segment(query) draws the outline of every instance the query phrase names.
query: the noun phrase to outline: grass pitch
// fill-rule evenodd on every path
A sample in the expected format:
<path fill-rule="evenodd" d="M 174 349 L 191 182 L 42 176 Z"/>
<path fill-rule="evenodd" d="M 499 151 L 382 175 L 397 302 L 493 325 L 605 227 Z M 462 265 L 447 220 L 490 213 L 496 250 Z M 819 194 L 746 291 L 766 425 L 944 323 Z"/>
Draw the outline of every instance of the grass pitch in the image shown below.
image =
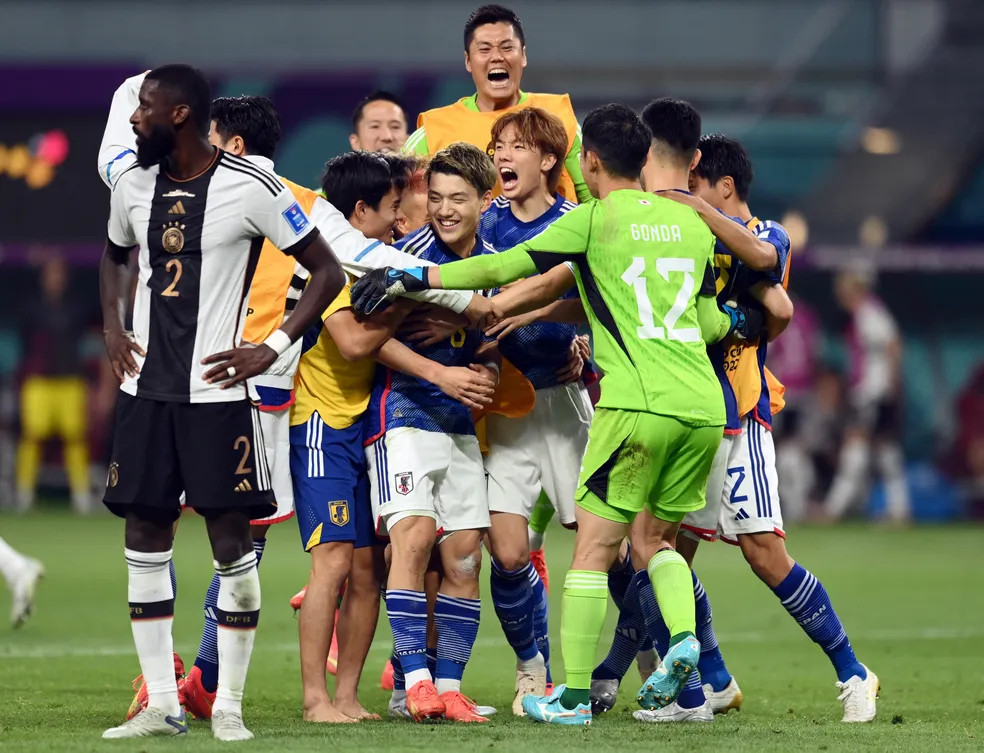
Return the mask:
<path fill-rule="evenodd" d="M 501 709 L 488 725 L 419 725 L 393 720 L 338 727 L 309 725 L 301 720 L 296 624 L 286 601 L 306 580 L 307 566 L 293 521 L 273 529 L 261 567 L 263 614 L 247 686 L 246 721 L 258 738 L 245 749 L 289 751 L 358 750 L 362 753 L 432 749 L 455 751 L 558 749 L 577 751 L 727 750 L 732 751 L 815 750 L 967 751 L 984 749 L 984 596 L 984 530 L 967 526 L 900 531 L 858 527 L 792 530 L 789 551 L 824 582 L 860 657 L 883 681 L 877 721 L 870 725 L 841 725 L 834 673 L 822 652 L 803 635 L 766 588 L 751 574 L 737 550 L 722 544 L 702 546 L 696 566 L 711 599 L 722 652 L 746 695 L 743 710 L 701 725 L 642 725 L 630 718 L 639 679 L 633 668 L 624 684 L 620 704 L 588 728 L 554 728 L 510 717 L 514 661 L 489 604 L 485 605 L 480 637 L 465 677 L 465 692 L 480 702 Z M 0 517 L 0 534 L 18 549 L 43 559 L 47 569 L 35 618 L 17 633 L 6 625 L 7 595 L 0 595 L 0 751 L 213 750 L 224 747 L 211 739 L 207 725 L 196 721 L 185 739 L 102 742 L 101 731 L 121 721 L 132 696 L 130 681 L 139 671 L 127 619 L 122 523 L 109 517 L 81 519 L 62 514 L 41 513 L 25 517 Z M 211 572 L 211 558 L 201 520 L 183 519 L 174 551 L 180 581 L 174 640 L 188 667 L 193 663 L 202 621 L 201 603 Z M 563 680 L 559 635 L 559 596 L 573 538 L 557 527 L 547 537 L 553 598 L 554 676 Z M 364 705 L 385 715 L 387 695 L 378 688 L 378 675 L 389 650 L 389 629 L 382 619 L 361 686 Z"/>

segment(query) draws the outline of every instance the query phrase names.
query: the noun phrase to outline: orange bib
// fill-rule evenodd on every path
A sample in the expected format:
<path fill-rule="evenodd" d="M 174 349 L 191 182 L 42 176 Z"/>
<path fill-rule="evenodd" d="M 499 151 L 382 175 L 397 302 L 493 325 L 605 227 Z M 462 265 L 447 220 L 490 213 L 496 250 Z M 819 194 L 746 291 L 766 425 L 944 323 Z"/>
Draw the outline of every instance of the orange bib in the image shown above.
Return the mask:
<path fill-rule="evenodd" d="M 491 130 L 494 123 L 502 115 L 529 107 L 538 107 L 558 117 L 563 123 L 568 136 L 568 153 L 574 143 L 578 129 L 578 124 L 568 95 L 527 93 L 523 102 L 510 108 L 488 112 L 481 112 L 470 109 L 460 100 L 451 105 L 426 111 L 419 115 L 417 125 L 425 129 L 428 149 L 431 154 L 456 142 L 465 142 L 487 151 L 491 148 Z M 568 200 L 577 203 L 577 198 L 572 179 L 565 168 L 561 175 L 558 191 Z M 494 195 L 498 195 L 501 189 L 497 186 L 494 190 Z"/>

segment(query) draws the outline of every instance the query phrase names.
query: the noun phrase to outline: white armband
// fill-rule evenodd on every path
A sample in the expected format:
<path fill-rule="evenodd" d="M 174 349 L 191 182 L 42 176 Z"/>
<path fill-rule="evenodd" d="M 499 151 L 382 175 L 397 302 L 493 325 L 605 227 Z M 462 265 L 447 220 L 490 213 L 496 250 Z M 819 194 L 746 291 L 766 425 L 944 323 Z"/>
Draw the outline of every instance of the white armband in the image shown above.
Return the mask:
<path fill-rule="evenodd" d="M 276 352 L 278 357 L 288 350 L 292 344 L 291 337 L 281 329 L 278 329 L 266 339 L 263 344 L 268 346 Z"/>

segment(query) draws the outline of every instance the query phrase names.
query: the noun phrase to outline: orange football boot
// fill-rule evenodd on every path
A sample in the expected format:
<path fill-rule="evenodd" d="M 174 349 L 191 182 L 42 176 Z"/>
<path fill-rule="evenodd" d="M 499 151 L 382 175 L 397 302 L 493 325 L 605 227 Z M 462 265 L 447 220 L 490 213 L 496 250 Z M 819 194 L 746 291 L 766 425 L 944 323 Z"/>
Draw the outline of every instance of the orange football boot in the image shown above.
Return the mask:
<path fill-rule="evenodd" d="M 394 688 L 394 670 L 391 659 L 388 659 L 382 671 L 380 679 L 380 688 L 387 691 L 392 691 Z"/>
<path fill-rule="evenodd" d="M 338 647 L 337 628 L 333 632 L 326 666 L 326 670 L 330 675 L 335 676 L 337 672 L 338 656 L 339 651 Z"/>
<path fill-rule="evenodd" d="M 307 586 L 305 586 L 289 600 L 290 606 L 294 612 L 300 611 L 304 598 L 306 594 Z"/>
<path fill-rule="evenodd" d="M 544 586 L 544 588 L 549 594 L 549 573 L 542 546 L 540 549 L 530 552 L 530 562 L 538 574 Z"/>
<path fill-rule="evenodd" d="M 426 720 L 437 719 L 444 717 L 446 710 L 445 704 L 439 695 L 433 682 L 429 680 L 424 680 L 416 683 L 406 691 L 407 708 L 413 720 L 417 722 L 422 722 Z"/>
<path fill-rule="evenodd" d="M 487 723 L 489 719 L 478 714 L 476 703 L 458 691 L 449 691 L 440 695 L 439 699 L 445 706 L 444 718 L 450 721 L 469 723 Z"/>
<path fill-rule="evenodd" d="M 127 720 L 131 719 L 147 706 L 148 702 L 148 691 L 142 673 L 132 683 L 133 688 L 136 692 L 127 713 Z M 180 687 L 180 682 L 185 670 L 184 663 L 178 654 L 174 652 L 173 657 L 175 677 Z"/>
<path fill-rule="evenodd" d="M 179 685 L 179 696 L 186 711 L 197 719 L 211 719 L 213 706 L 217 693 L 207 691 L 202 685 L 200 668 L 194 665 L 188 674 Z"/>

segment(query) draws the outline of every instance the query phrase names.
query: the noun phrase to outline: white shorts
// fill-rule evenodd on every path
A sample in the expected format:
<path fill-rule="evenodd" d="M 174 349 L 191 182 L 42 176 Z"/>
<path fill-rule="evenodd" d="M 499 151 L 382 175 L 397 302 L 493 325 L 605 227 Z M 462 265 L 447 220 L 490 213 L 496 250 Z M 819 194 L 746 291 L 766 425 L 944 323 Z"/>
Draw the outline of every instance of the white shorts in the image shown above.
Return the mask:
<path fill-rule="evenodd" d="M 400 427 L 390 430 L 365 449 L 371 489 L 371 501 L 377 534 L 385 536 L 397 522 L 408 517 L 424 516 L 433 518 L 437 524 L 439 537 L 461 530 L 484 530 L 490 526 L 486 480 L 479 443 L 475 436 L 437 433 L 408 427 Z"/>
<path fill-rule="evenodd" d="M 268 517 L 251 522 L 256 525 L 274 524 L 286 521 L 294 516 L 294 495 L 290 469 L 290 443 L 289 438 L 291 410 L 288 408 L 275 412 L 259 410 L 259 415 L 269 469 L 271 474 L 272 486 L 277 504 L 277 512 Z"/>
<path fill-rule="evenodd" d="M 575 493 L 593 412 L 586 388 L 579 382 L 537 390 L 534 409 L 521 418 L 509 418 L 495 414 L 486 415 L 486 443 L 489 449 L 485 459 L 485 468 L 488 478 L 489 512 L 513 513 L 529 519 L 541 489 L 548 495 L 562 524 L 575 523 Z"/>
<path fill-rule="evenodd" d="M 712 541 L 718 538 L 728 543 L 737 544 L 737 535 L 770 532 L 785 537 L 780 507 L 774 443 L 771 431 L 753 418 L 746 417 L 741 420 L 741 434 L 733 437 L 724 436 L 709 480 L 705 508 L 687 516 L 681 526 L 690 536 Z"/>

